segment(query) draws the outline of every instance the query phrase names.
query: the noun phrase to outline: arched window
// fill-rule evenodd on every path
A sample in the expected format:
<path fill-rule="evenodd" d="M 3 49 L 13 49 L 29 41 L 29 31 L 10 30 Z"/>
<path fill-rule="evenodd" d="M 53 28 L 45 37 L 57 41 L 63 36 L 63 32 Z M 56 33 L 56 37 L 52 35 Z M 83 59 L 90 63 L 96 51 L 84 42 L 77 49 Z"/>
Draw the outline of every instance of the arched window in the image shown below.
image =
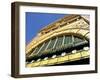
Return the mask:
<path fill-rule="evenodd" d="M 51 38 L 48 40 L 42 43 L 36 47 L 31 51 L 31 55 L 29 55 L 30 57 L 35 58 L 39 56 L 45 56 L 42 58 L 47 57 L 51 56 L 49 55 L 55 55 L 53 54 L 60 55 L 62 54 L 60 53 L 66 52 L 66 53 L 70 52 L 74 49 L 81 49 L 85 46 L 87 46 L 85 45 L 89 46 L 89 42 L 84 38 L 81 38 L 77 36 L 71 35 L 62 35 L 58 36 Z"/>

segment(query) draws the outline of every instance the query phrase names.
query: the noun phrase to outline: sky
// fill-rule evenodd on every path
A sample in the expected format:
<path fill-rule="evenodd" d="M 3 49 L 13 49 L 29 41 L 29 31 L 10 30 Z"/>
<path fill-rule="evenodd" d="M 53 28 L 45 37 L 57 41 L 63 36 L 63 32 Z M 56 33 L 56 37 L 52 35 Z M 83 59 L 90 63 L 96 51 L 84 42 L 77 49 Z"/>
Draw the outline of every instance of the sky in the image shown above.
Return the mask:
<path fill-rule="evenodd" d="M 38 13 L 30 12 L 26 12 L 26 16 L 25 14 L 26 18 L 26 45 L 31 41 L 42 28 L 55 21 L 65 16 L 66 15 L 68 14 L 62 14 L 48 13 Z"/>

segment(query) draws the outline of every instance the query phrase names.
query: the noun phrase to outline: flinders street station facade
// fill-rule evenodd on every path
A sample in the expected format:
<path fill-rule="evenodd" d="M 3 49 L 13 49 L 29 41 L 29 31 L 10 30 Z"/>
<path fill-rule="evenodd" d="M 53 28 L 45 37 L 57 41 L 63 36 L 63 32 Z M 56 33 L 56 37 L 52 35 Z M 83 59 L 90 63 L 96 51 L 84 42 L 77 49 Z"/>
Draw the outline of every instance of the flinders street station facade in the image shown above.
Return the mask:
<path fill-rule="evenodd" d="M 80 65 L 89 64 L 90 53 L 89 46 L 89 20 L 86 18 L 80 15 L 67 15 L 62 18 L 48 25 L 40 30 L 37 35 L 26 47 L 26 67 L 34 67 L 51 66 L 68 65 Z"/>

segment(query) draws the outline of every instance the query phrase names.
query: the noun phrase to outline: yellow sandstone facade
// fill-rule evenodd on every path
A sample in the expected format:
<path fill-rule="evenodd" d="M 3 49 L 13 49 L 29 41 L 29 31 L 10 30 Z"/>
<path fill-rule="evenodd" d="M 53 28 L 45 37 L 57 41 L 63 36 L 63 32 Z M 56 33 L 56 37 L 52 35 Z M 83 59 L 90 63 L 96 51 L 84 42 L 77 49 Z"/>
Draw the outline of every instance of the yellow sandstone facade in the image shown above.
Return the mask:
<path fill-rule="evenodd" d="M 89 21 L 80 15 L 69 15 L 71 16 L 66 16 L 58 20 L 53 23 L 52 23 L 40 30 L 36 37 L 26 46 L 26 67 L 32 67 L 41 66 L 45 66 L 61 64 L 69 62 L 76 61 L 83 59 L 85 59 L 89 58 Z"/>

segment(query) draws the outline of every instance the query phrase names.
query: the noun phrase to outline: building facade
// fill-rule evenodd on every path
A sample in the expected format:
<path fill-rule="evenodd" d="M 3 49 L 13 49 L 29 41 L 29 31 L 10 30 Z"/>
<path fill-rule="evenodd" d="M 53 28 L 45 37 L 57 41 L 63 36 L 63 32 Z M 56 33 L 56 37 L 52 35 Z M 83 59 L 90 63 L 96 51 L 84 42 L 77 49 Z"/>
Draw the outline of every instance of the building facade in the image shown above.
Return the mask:
<path fill-rule="evenodd" d="M 31 67 L 46 66 L 50 66 L 67 65 L 72 65 L 85 64 L 89 64 L 89 54 L 90 56 L 89 49 L 89 20 L 84 17 L 80 15 L 68 15 L 52 23 L 40 30 L 36 37 L 26 46 L 26 67 Z"/>

